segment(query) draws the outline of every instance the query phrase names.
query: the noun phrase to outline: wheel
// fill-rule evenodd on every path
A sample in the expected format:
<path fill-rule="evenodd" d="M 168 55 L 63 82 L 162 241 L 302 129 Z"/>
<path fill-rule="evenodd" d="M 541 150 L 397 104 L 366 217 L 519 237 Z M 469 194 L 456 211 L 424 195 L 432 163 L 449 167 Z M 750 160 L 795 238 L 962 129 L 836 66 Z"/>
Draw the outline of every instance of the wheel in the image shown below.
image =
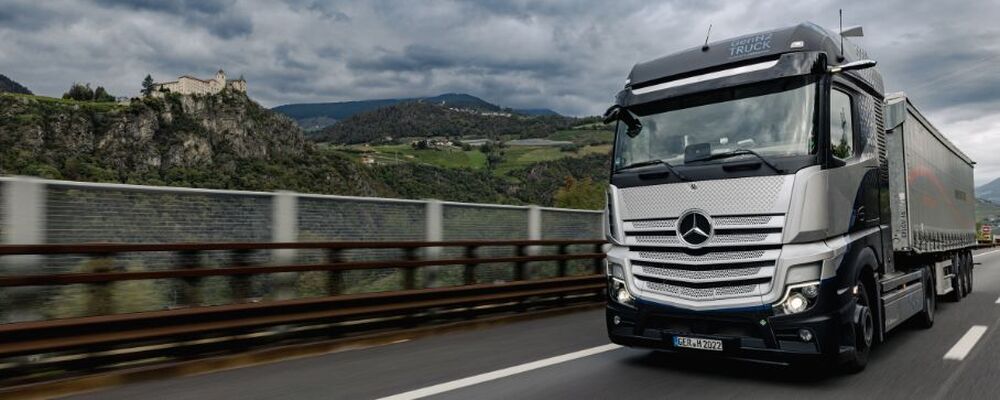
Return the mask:
<path fill-rule="evenodd" d="M 853 356 L 843 365 L 848 373 L 856 373 L 864 370 L 868 362 L 872 346 L 874 342 L 875 323 L 870 301 L 869 295 L 863 282 L 857 282 L 858 292 L 855 296 L 856 306 L 853 327 L 855 339 L 855 351 Z"/>
<path fill-rule="evenodd" d="M 973 291 L 973 286 L 974 262 L 970 251 L 964 253 L 966 280 L 966 290 L 965 294 L 966 296 Z"/>
<path fill-rule="evenodd" d="M 964 296 L 964 290 L 965 284 L 964 273 L 961 262 L 959 261 L 959 257 L 956 256 L 952 261 L 952 272 L 951 285 L 952 291 L 947 296 L 947 300 L 951 302 L 959 302 Z"/>
<path fill-rule="evenodd" d="M 934 278 L 932 274 L 933 267 L 924 267 L 924 273 L 923 282 L 925 289 L 924 309 L 916 318 L 916 326 L 922 329 L 928 329 L 932 327 L 934 323 L 934 315 L 936 308 L 936 292 Z"/>

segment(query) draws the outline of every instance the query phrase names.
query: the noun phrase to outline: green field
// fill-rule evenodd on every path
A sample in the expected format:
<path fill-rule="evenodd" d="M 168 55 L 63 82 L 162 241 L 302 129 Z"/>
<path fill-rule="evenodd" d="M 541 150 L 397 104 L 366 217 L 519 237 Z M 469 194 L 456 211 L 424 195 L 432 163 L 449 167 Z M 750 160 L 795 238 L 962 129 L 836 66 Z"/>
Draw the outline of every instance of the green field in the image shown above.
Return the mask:
<path fill-rule="evenodd" d="M 378 164 L 389 165 L 400 163 L 418 163 L 450 168 L 481 170 L 487 168 L 487 156 L 477 149 L 466 151 L 454 148 L 422 149 L 418 150 L 407 144 L 370 146 L 359 145 L 343 146 L 330 146 L 334 149 L 341 151 L 358 160 L 367 155 L 373 158 Z M 581 146 L 577 151 L 562 151 L 558 146 L 511 146 L 504 148 L 503 161 L 492 171 L 496 175 L 504 175 L 513 170 L 526 167 L 539 162 L 556 160 L 568 157 L 581 157 L 593 154 L 610 154 L 611 144 Z"/>
<path fill-rule="evenodd" d="M 582 145 L 609 143 L 611 143 L 613 139 L 613 132 L 605 130 L 594 130 L 572 129 L 570 130 L 560 130 L 547 137 L 547 139 L 557 141 L 570 141 Z"/>
<path fill-rule="evenodd" d="M 44 104 L 76 106 L 94 111 L 100 111 L 104 112 L 127 107 L 127 105 L 118 104 L 117 102 L 103 102 L 81 101 L 43 96 L 12 93 L 0 93 L 0 96 L 6 96 L 14 98 L 33 100 Z"/>

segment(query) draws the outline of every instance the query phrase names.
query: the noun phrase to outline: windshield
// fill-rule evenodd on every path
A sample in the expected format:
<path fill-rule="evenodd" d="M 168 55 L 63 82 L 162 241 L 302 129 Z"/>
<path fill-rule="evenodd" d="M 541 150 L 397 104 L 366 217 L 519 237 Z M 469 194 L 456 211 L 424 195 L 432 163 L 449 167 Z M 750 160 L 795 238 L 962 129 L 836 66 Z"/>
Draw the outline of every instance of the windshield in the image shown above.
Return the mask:
<path fill-rule="evenodd" d="M 705 160 L 709 156 L 748 148 L 766 158 L 809 155 L 815 153 L 815 114 L 816 86 L 811 79 L 794 78 L 751 87 L 725 89 L 711 93 L 676 99 L 661 103 L 631 108 L 643 126 L 635 137 L 628 137 L 624 123 L 619 123 L 615 149 L 615 170 L 653 160 L 662 160 L 673 165 L 692 163 L 725 162 L 729 159 Z"/>

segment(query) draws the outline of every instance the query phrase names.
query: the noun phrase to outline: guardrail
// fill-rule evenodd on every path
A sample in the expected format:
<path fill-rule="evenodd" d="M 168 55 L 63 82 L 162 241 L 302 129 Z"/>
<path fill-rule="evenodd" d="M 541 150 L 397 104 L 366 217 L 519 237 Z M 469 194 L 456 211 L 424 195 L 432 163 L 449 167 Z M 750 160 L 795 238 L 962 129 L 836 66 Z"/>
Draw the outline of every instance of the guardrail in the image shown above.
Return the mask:
<path fill-rule="evenodd" d="M 195 243 L 137 244 L 0 245 L 0 256 L 53 255 L 84 255 L 96 258 L 110 258 L 119 253 L 176 252 L 179 265 L 157 271 L 104 271 L 0 276 L 0 288 L 26 286 L 90 285 L 93 302 L 107 301 L 107 288 L 112 282 L 157 279 L 173 279 L 185 286 L 183 307 L 167 310 L 0 324 L 0 376 L 15 378 L 44 372 L 105 368 L 127 362 L 183 356 L 188 357 L 219 351 L 232 351 L 293 338 L 328 337 L 381 329 L 411 327 L 422 323 L 472 318 L 487 314 L 601 299 L 606 286 L 602 274 L 603 240 L 468 240 L 444 242 L 412 241 L 386 242 Z M 256 275 L 324 271 L 329 275 L 327 296 L 288 300 L 256 301 L 234 294 L 232 305 L 198 306 L 198 279 L 222 275 L 237 280 Z M 340 277 L 346 270 L 399 269 L 403 291 L 343 294 Z M 250 252 L 288 249 L 325 250 L 327 261 L 313 264 L 248 265 L 242 261 Z M 463 265 L 463 285 L 419 289 L 415 272 L 421 267 Z M 510 263 L 515 278 L 512 282 L 476 283 L 474 274 L 478 265 Z M 400 249 L 406 255 L 401 259 L 369 261 L 343 261 L 342 251 L 359 249 Z M 212 268 L 198 265 L 199 252 L 228 251 L 232 256 L 232 266 Z M 556 263 L 555 276 L 539 279 L 525 279 L 528 264 L 539 262 Z M 418 249 L 463 248 L 462 258 L 421 259 Z M 486 247 L 513 247 L 515 256 L 477 257 L 477 249 Z M 566 276 L 570 262 L 582 260 L 588 262 L 591 270 L 584 275 Z M 540 248 L 555 247 L 557 254 L 539 254 Z"/>

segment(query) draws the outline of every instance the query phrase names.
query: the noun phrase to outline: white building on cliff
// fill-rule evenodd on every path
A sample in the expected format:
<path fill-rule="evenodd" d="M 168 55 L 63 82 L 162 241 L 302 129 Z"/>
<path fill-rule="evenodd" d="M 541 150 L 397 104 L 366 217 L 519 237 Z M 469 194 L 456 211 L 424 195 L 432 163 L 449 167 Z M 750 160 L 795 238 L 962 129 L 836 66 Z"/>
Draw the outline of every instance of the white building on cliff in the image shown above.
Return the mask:
<path fill-rule="evenodd" d="M 195 94 L 202 95 L 215 94 L 227 89 L 246 93 L 247 87 L 246 81 L 242 77 L 234 80 L 227 80 L 226 76 L 224 71 L 220 69 L 212 79 L 205 80 L 188 75 L 181 76 L 175 81 L 154 83 L 152 92 L 154 96 L 161 96 L 166 92 L 176 93 L 184 95 L 191 95 Z"/>

